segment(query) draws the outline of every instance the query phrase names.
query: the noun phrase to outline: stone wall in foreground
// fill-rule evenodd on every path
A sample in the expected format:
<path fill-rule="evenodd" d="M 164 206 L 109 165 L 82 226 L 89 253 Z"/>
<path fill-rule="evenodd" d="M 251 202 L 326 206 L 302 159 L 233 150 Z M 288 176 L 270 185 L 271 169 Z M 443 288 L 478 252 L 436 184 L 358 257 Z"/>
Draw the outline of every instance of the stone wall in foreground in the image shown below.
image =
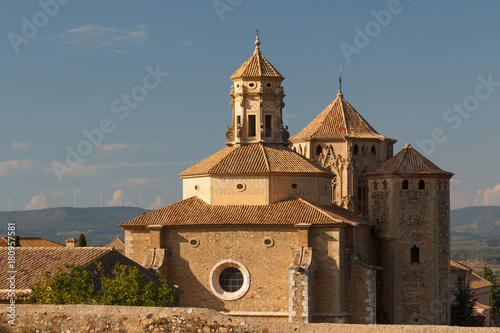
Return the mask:
<path fill-rule="evenodd" d="M 0 308 L 0 332 L 31 332 L 35 333 L 86 332 L 92 333 L 99 332 L 117 332 L 122 333 L 145 332 L 228 333 L 232 332 L 244 333 L 331 333 L 335 332 L 356 333 L 381 332 L 385 333 L 414 332 L 448 333 L 491 332 L 500 332 L 499 328 L 462 328 L 442 326 L 409 326 L 387 325 L 323 324 L 297 324 L 261 322 L 255 322 L 248 318 L 228 316 L 212 310 L 196 308 L 170 308 L 78 305 L 16 305 L 16 326 L 9 325 L 6 304 Z"/>

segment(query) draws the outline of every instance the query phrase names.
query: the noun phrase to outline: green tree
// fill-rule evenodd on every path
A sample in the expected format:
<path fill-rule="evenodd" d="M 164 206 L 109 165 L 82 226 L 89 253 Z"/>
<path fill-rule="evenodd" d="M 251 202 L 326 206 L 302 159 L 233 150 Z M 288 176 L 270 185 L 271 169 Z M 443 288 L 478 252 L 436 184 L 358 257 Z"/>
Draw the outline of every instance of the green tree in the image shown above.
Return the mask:
<path fill-rule="evenodd" d="M 27 295 L 22 295 L 23 302 L 30 304 L 92 304 L 95 300 L 95 296 L 93 290 L 93 286 L 90 281 L 90 273 L 81 266 L 75 265 L 64 265 L 56 268 L 57 272 L 53 277 L 50 271 L 44 271 L 42 281 L 35 283 L 32 287 L 32 292 Z"/>
<path fill-rule="evenodd" d="M 451 326 L 465 326 L 469 327 L 476 326 L 484 326 L 484 320 L 482 317 L 474 315 L 474 305 L 477 300 L 474 296 L 474 293 L 465 279 L 465 275 L 459 275 L 456 280 L 455 285 L 455 289 L 453 293 L 455 301 L 451 308 Z"/>
<path fill-rule="evenodd" d="M 490 268 L 486 266 L 483 266 L 483 270 L 478 274 L 483 278 L 494 285 L 491 287 L 489 296 L 491 309 L 491 315 L 495 316 L 500 314 L 500 289 L 497 283 L 498 278 Z"/>
<path fill-rule="evenodd" d="M 19 235 L 15 235 L 14 238 L 15 245 L 13 246 L 18 247 L 22 246 L 20 244 L 20 237 Z"/>
<path fill-rule="evenodd" d="M 87 242 L 84 234 L 82 233 L 79 235 L 78 242 L 77 246 L 80 247 L 87 247 Z"/>
<path fill-rule="evenodd" d="M 101 280 L 101 294 L 100 303 L 110 305 L 147 306 L 170 306 L 178 303 L 177 297 L 166 281 L 161 279 L 156 282 L 150 281 L 145 283 L 144 278 L 139 272 L 138 268 L 124 265 L 116 265 L 113 270 L 114 278 L 103 277 Z"/>
<path fill-rule="evenodd" d="M 162 279 L 145 283 L 144 278 L 139 272 L 138 268 L 125 265 L 115 265 L 111 278 L 102 276 L 93 284 L 91 274 L 81 266 L 73 265 L 64 265 L 56 268 L 58 272 L 53 277 L 49 271 L 44 271 L 42 281 L 34 284 L 30 294 L 20 295 L 20 299 L 27 304 L 94 304 L 148 306 L 173 306 L 178 304 L 177 296 L 168 283 Z M 102 266 L 99 262 L 96 269 L 102 274 Z"/>

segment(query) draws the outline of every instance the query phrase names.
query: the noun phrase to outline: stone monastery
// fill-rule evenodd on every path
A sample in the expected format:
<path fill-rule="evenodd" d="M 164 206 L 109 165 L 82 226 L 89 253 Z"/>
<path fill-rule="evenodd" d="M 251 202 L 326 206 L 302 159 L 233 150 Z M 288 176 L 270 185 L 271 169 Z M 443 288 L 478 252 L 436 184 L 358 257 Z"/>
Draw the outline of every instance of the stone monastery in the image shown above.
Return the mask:
<path fill-rule="evenodd" d="M 347 102 L 340 90 L 334 101 L 298 134 L 290 138 L 282 117 L 285 95 L 282 84 L 284 78 L 261 53 L 258 36 L 254 53 L 230 78 L 234 82 L 230 92 L 232 113 L 231 125 L 227 126 L 226 147 L 179 174 L 183 181 L 183 200 L 120 224 L 125 230 L 125 255 L 146 267 L 156 270 L 158 274 L 181 289 L 180 306 L 205 307 L 235 315 L 270 321 L 419 324 L 450 324 L 449 251 L 449 181 L 453 174 L 440 169 L 409 145 L 393 156 L 395 140 L 381 135 Z"/>

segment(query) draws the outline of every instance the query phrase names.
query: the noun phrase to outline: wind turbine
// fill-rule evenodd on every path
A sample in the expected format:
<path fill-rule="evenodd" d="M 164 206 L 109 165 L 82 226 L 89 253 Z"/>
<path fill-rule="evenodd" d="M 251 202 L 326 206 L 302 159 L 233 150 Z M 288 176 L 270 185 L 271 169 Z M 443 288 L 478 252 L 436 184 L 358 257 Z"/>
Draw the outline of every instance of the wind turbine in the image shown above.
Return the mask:
<path fill-rule="evenodd" d="M 139 205 L 142 210 L 142 193 L 140 193 L 139 196 Z"/>
<path fill-rule="evenodd" d="M 80 188 L 78 188 L 74 193 L 73 191 L 74 199 L 74 208 L 76 208 L 77 193 L 79 192 Z"/>
<path fill-rule="evenodd" d="M 100 208 L 102 208 L 102 199 L 103 195 L 102 191 L 99 192 L 100 198 Z"/>
<path fill-rule="evenodd" d="M 10 190 L 9 192 L 9 212 L 11 212 L 12 199 L 12 195 Z"/>
<path fill-rule="evenodd" d="M 41 198 L 41 209 L 44 209 L 45 204 L 46 200 L 46 196 L 43 190 L 42 189 Z"/>
<path fill-rule="evenodd" d="M 120 206 L 122 206 L 122 202 L 123 192 L 120 192 L 119 201 Z"/>
<path fill-rule="evenodd" d="M 163 203 L 161 193 L 159 194 L 160 208 L 163 207 Z"/>

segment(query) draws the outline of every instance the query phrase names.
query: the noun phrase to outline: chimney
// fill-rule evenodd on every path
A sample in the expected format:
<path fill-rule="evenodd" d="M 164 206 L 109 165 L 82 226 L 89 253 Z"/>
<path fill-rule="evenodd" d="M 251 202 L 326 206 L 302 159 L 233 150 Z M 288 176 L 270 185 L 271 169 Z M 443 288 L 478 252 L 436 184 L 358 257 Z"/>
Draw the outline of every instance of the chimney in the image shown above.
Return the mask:
<path fill-rule="evenodd" d="M 77 245 L 78 241 L 74 238 L 71 238 L 65 241 L 66 243 L 66 247 L 71 248 L 77 247 Z"/>

